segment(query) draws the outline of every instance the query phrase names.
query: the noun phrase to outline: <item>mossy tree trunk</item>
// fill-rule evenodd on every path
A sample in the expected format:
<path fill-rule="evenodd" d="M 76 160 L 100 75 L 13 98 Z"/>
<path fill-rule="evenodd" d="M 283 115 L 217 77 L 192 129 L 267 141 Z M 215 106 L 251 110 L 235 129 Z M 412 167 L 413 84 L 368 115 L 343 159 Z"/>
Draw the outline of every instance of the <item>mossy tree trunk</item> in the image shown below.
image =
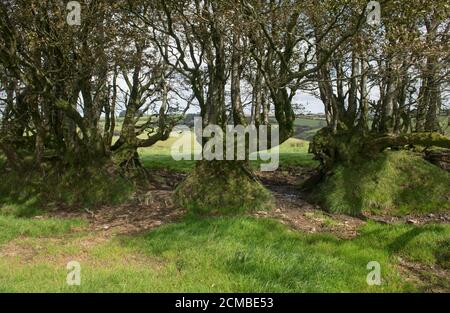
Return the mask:
<path fill-rule="evenodd" d="M 198 162 L 193 172 L 189 175 L 187 179 L 179 185 L 175 193 L 174 198 L 176 203 L 184 207 L 197 214 L 231 214 L 242 213 L 250 211 L 267 209 L 271 207 L 274 202 L 270 193 L 260 182 L 256 180 L 249 167 L 247 161 L 207 161 L 203 160 Z"/>
<path fill-rule="evenodd" d="M 354 130 L 341 131 L 334 135 L 329 128 L 324 128 L 317 133 L 310 145 L 310 152 L 314 154 L 316 159 L 320 161 L 324 172 L 331 171 L 337 163 L 346 163 L 350 165 L 361 160 L 373 157 L 388 148 L 402 148 L 415 146 L 428 147 L 437 147 L 450 149 L 450 138 L 438 133 L 414 133 L 395 135 L 397 134 L 365 134 L 362 132 Z"/>
<path fill-rule="evenodd" d="M 236 154 L 234 160 L 206 160 L 198 161 L 194 170 L 176 190 L 174 197 L 176 203 L 197 214 L 233 214 L 256 210 L 263 210 L 271 207 L 273 202 L 270 192 L 257 180 L 249 163 L 249 153 L 248 140 L 245 141 L 245 160 L 239 161 Z M 245 116 L 241 96 L 241 80 L 243 73 L 243 65 L 244 60 L 241 49 L 241 41 L 238 34 L 233 35 L 230 81 L 231 85 L 231 112 L 227 112 L 225 101 L 225 89 L 227 81 L 225 72 L 226 66 L 225 37 L 215 16 L 211 21 L 211 28 L 207 30 L 209 40 L 205 41 L 203 45 L 208 52 L 214 54 L 214 60 L 207 63 L 209 76 L 207 91 L 205 97 L 196 95 L 199 103 L 204 103 L 201 107 L 204 126 L 216 125 L 225 131 L 226 125 L 232 121 L 233 125 L 247 126 L 248 122 Z M 204 145 L 211 138 L 202 138 L 199 144 Z M 260 114 L 261 106 L 258 106 L 258 111 L 253 110 L 255 116 Z M 233 138 L 235 147 L 241 144 Z M 278 113 L 283 116 L 284 112 Z"/>

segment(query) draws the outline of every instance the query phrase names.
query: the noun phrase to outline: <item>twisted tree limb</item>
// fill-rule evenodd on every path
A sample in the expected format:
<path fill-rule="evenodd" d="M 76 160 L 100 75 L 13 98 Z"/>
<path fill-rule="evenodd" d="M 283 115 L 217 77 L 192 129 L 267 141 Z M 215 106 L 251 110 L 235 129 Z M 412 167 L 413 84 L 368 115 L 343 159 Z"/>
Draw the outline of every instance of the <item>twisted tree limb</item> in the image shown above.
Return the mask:
<path fill-rule="evenodd" d="M 410 133 L 412 134 L 392 135 L 387 135 L 370 140 L 366 141 L 365 147 L 368 153 L 375 153 L 380 152 L 390 147 L 401 146 L 414 145 L 418 145 L 428 147 L 434 146 L 437 147 L 450 149 L 450 137 L 437 133 Z"/>

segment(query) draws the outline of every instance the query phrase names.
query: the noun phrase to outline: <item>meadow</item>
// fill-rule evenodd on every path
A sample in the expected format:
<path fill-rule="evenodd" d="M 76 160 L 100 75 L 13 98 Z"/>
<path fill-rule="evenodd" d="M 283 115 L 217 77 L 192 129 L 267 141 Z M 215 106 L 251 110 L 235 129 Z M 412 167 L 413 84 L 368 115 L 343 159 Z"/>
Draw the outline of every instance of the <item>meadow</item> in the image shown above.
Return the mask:
<path fill-rule="evenodd" d="M 20 217 L 21 203 L 2 203 L 0 207 L 0 292 L 392 292 L 450 291 L 450 224 L 433 221 L 424 223 L 410 223 L 400 220 L 389 222 L 355 218 L 354 235 L 346 236 L 331 230 L 335 226 L 345 230 L 348 226 L 337 212 L 324 213 L 316 207 L 311 211 L 304 211 L 303 216 L 320 227 L 311 231 L 294 227 L 276 215 L 270 213 L 199 217 L 185 212 L 177 219 L 162 222 L 145 230 L 125 231 L 105 226 L 99 229 L 92 220 L 86 217 L 86 212 L 61 216 L 40 210 L 28 217 Z M 194 161 L 174 161 L 170 154 L 173 138 L 139 151 L 144 165 L 149 173 L 162 172 L 183 175 L 188 174 L 195 165 Z M 280 147 L 280 173 L 311 170 L 318 165 L 308 153 L 308 143 L 300 139 L 290 139 Z M 81 286 L 68 286 L 66 282 L 68 271 L 66 264 L 75 260 L 81 264 Z M 381 267 L 381 285 L 368 284 L 367 277 L 371 270 L 367 265 L 375 260 Z M 134 208 L 132 203 L 125 208 L 133 217 L 133 210 L 152 210 L 152 203 Z M 400 214 L 409 215 L 414 208 L 402 206 Z M 279 206 L 273 209 L 284 213 L 285 208 Z M 96 215 L 96 208 L 89 208 L 88 212 Z M 331 202 L 342 203 L 335 199 L 327 199 Z"/>

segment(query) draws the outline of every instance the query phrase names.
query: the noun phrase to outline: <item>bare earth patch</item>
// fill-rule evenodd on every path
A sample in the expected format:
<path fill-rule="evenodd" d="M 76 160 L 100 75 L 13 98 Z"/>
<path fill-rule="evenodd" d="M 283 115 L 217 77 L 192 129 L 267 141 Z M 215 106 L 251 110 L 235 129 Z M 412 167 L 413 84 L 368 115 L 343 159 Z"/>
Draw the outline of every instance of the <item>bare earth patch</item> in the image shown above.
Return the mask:
<path fill-rule="evenodd" d="M 416 285 L 425 292 L 436 293 L 448 293 L 450 289 L 450 271 L 442 268 L 436 265 L 432 266 L 428 266 L 426 265 L 408 261 L 401 258 L 397 258 L 399 262 L 397 267 L 399 271 L 406 280 Z"/>
<path fill-rule="evenodd" d="M 275 218 L 295 229 L 310 233 L 314 233 L 323 232 L 332 233 L 341 238 L 349 239 L 356 236 L 358 228 L 366 222 L 361 219 L 339 214 L 330 214 L 321 210 L 321 208 L 306 201 L 306 195 L 301 192 L 298 186 L 305 178 L 312 174 L 312 170 L 293 167 L 271 173 L 260 173 L 259 177 L 265 186 L 271 190 L 276 200 L 276 207 L 273 211 L 267 212 L 256 212 L 254 216 Z"/>
<path fill-rule="evenodd" d="M 131 203 L 124 205 L 100 207 L 94 211 L 88 210 L 75 210 L 68 208 L 58 209 L 38 218 L 80 218 L 88 221 L 88 229 L 73 230 L 74 233 L 86 231 L 86 236 L 67 238 L 18 238 L 4 245 L 0 250 L 0 258 L 13 258 L 21 263 L 38 262 L 65 264 L 73 259 L 104 267 L 104 261 L 91 256 L 93 249 L 105 243 L 117 234 L 135 234 L 147 231 L 178 220 L 186 214 L 186 210 L 175 206 L 171 199 L 176 185 L 184 179 L 185 175 L 158 169 L 155 181 L 155 188 L 135 196 Z M 336 214 L 330 214 L 321 210 L 319 206 L 309 203 L 306 195 L 301 192 L 297 186 L 307 177 L 312 174 L 312 170 L 295 168 L 289 168 L 270 173 L 259 173 L 258 177 L 267 188 L 273 192 L 277 206 L 270 211 L 253 212 L 252 215 L 259 218 L 274 218 L 294 229 L 309 233 L 331 233 L 343 239 L 355 238 L 359 229 L 368 219 L 383 223 L 405 223 L 421 225 L 429 223 L 450 223 L 450 217 L 446 213 L 421 216 L 393 217 L 389 216 L 367 216 L 359 218 Z M 436 266 L 428 266 L 399 259 L 398 270 L 408 280 L 427 292 L 440 292 L 450 290 L 450 271 Z M 118 258 L 130 264 L 145 265 L 161 268 L 165 265 L 159 261 L 139 254 L 125 253 Z M 56 254 L 47 252 L 52 246 L 58 248 Z"/>
<path fill-rule="evenodd" d="M 339 214 L 331 214 L 324 211 L 318 206 L 310 203 L 306 200 L 308 196 L 299 190 L 298 185 L 314 173 L 313 169 L 289 167 L 273 172 L 264 172 L 258 173 L 258 178 L 274 195 L 276 202 L 276 207 L 270 211 L 262 211 L 253 213 L 254 216 L 275 218 L 295 229 L 311 233 L 318 233 L 323 232 L 332 233 L 341 238 L 349 239 L 357 236 L 357 231 L 368 219 L 388 224 L 395 223 L 405 223 L 421 225 L 431 223 L 450 223 L 450 215 L 446 213 L 397 217 L 385 215 L 365 215 L 360 218 Z M 172 195 L 176 187 L 187 175 L 165 170 L 153 170 L 152 174 L 155 188 L 137 195 L 132 203 L 124 205 L 99 207 L 96 211 L 86 210 L 59 209 L 48 214 L 48 217 L 65 218 L 82 218 L 88 221 L 93 231 L 101 231 L 107 234 L 133 234 L 147 231 L 168 223 L 176 221 L 186 214 L 186 210 L 175 206 L 172 201 Z"/>
<path fill-rule="evenodd" d="M 115 206 L 102 206 L 94 211 L 86 209 L 83 211 L 75 211 L 70 209 L 54 211 L 45 216 L 55 218 L 81 218 L 88 221 L 92 231 L 100 231 L 108 235 L 119 234 L 134 234 L 143 232 L 177 220 L 185 215 L 186 211 L 181 208 L 175 207 L 171 200 L 173 191 L 163 190 L 152 190 L 143 195 L 138 196 L 133 203 Z"/>
<path fill-rule="evenodd" d="M 412 215 L 408 215 L 400 217 L 385 215 L 376 215 L 366 214 L 367 218 L 375 221 L 381 223 L 389 224 L 400 223 L 405 223 L 415 225 L 438 224 L 450 224 L 450 214 L 445 212 L 440 213 L 434 213 L 418 215 L 419 214 Z"/>

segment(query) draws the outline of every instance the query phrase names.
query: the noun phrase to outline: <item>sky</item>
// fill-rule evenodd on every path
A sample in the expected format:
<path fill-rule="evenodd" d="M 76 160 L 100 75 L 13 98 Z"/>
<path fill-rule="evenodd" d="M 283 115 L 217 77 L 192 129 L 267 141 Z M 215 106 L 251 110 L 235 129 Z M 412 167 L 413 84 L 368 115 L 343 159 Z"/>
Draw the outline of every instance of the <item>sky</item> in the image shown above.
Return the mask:
<path fill-rule="evenodd" d="M 296 96 L 294 98 L 294 102 L 297 103 L 303 104 L 305 107 L 305 113 L 309 113 L 308 112 L 316 114 L 319 113 L 324 113 L 324 106 L 321 100 L 309 94 L 301 92 L 297 92 Z"/>

